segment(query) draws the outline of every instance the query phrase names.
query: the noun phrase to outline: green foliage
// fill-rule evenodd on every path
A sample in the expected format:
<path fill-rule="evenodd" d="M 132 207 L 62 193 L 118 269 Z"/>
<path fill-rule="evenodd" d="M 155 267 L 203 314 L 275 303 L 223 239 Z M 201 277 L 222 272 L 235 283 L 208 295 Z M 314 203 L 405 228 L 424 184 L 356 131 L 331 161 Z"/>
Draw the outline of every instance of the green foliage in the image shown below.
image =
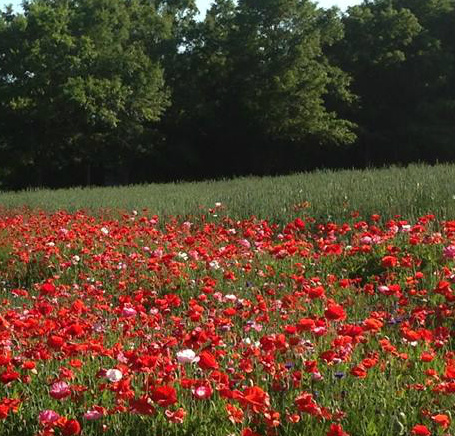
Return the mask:
<path fill-rule="evenodd" d="M 170 102 L 158 56 L 152 52 L 149 41 L 144 38 L 153 39 L 155 46 L 167 35 L 167 29 L 152 3 L 137 1 L 106 0 L 68 1 L 35 0 L 24 3 L 24 13 L 11 16 L 4 15 L 0 29 L 0 52 L 3 58 L 0 68 L 0 115 L 10 120 L 12 129 L 7 132 L 11 146 L 12 158 L 20 156 L 24 167 L 35 166 L 40 171 L 72 161 L 94 163 L 117 156 L 123 159 L 138 148 L 141 142 L 141 135 L 151 122 L 157 121 Z"/>
<path fill-rule="evenodd" d="M 367 0 L 343 14 L 336 8 L 324 10 L 311 0 L 216 0 L 203 20 L 198 22 L 195 0 L 28 0 L 20 14 L 6 8 L 0 15 L 0 186 L 11 189 L 46 185 L 51 187 L 207 178 L 248 174 L 275 175 L 323 167 L 343 168 L 423 161 L 433 163 L 455 159 L 453 114 L 455 109 L 455 0 Z"/>
<path fill-rule="evenodd" d="M 7 271 L 8 262 L 9 262 L 12 249 L 10 245 L 4 245 L 0 240 L 0 272 L 1 276 L 6 275 Z"/>
<path fill-rule="evenodd" d="M 294 141 L 304 140 L 311 136 L 316 137 L 319 141 L 328 140 L 339 142 L 351 142 L 354 138 L 350 130 L 351 124 L 344 120 L 339 120 L 336 114 L 327 111 L 323 100 L 331 87 L 335 89 L 341 94 L 346 94 L 346 83 L 339 74 L 339 69 L 330 64 L 324 54 L 324 48 L 342 37 L 342 27 L 340 21 L 335 15 L 317 8 L 314 3 L 307 1 L 286 0 L 254 1 L 240 1 L 234 21 L 234 32 L 228 36 L 230 42 L 227 56 L 234 65 L 231 79 L 235 84 L 233 98 L 238 102 L 240 111 L 253 127 L 276 139 L 282 139 Z"/>
<path fill-rule="evenodd" d="M 410 161 L 420 159 L 429 161 L 454 159 L 455 155 L 453 151 L 455 128 L 453 121 L 453 111 L 455 104 L 455 2 L 451 0 L 430 1 L 424 0 L 374 0 L 350 8 L 343 20 L 345 27 L 345 37 L 335 51 L 343 69 L 351 74 L 354 79 L 352 90 L 360 97 L 360 104 L 357 110 L 351 114 L 360 127 L 361 141 L 364 145 L 366 162 Z"/>
<path fill-rule="evenodd" d="M 301 0 L 271 1 L 239 1 L 223 0 L 213 3 L 203 22 L 195 22 L 186 30 L 184 47 L 166 68 L 166 78 L 172 90 L 173 102 L 164 122 L 167 134 L 173 143 L 183 143 L 182 148 L 190 150 L 189 165 L 198 165 L 208 176 L 217 174 L 272 173 L 289 164 L 291 157 L 286 155 L 287 149 L 294 147 L 302 152 L 302 145 L 345 144 L 354 142 L 353 123 L 339 117 L 335 111 L 328 109 L 327 98 L 348 104 L 352 96 L 348 89 L 349 79 L 337 66 L 330 62 L 325 53 L 326 48 L 342 37 L 341 19 L 332 11 L 325 11 L 309 1 Z M 223 161 L 218 160 L 214 152 L 223 153 Z M 280 160 L 288 163 L 280 167 Z"/>

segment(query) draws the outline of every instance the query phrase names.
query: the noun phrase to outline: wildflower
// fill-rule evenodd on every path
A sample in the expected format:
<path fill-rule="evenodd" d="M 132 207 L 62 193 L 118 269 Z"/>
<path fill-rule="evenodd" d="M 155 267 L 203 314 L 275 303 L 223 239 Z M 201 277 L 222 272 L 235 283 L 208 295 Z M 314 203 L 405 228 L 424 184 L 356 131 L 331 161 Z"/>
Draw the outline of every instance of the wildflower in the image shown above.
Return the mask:
<path fill-rule="evenodd" d="M 104 413 L 103 408 L 99 407 L 94 407 L 96 408 L 91 409 L 84 413 L 83 417 L 87 420 L 92 421 L 98 420 L 104 416 Z"/>
<path fill-rule="evenodd" d="M 325 316 L 328 320 L 335 321 L 341 321 L 346 319 L 346 314 L 342 306 L 332 303 L 333 304 L 329 304 L 325 311 Z"/>
<path fill-rule="evenodd" d="M 177 397 L 176 390 L 171 386 L 158 386 L 153 389 L 151 395 L 152 400 L 162 407 L 166 407 L 176 403 L 177 401 Z"/>
<path fill-rule="evenodd" d="M 383 326 L 383 322 L 375 318 L 369 318 L 364 321 L 363 325 L 363 329 L 366 331 L 378 332 Z"/>
<path fill-rule="evenodd" d="M 54 349 L 59 349 L 63 346 L 64 342 L 64 340 L 61 336 L 55 335 L 51 335 L 48 340 L 47 343 L 49 346 L 50 347 Z"/>
<path fill-rule="evenodd" d="M 250 427 L 247 427 L 242 430 L 241 436 L 260 436 L 259 434 L 253 431 Z"/>
<path fill-rule="evenodd" d="M 3 420 L 7 418 L 10 411 L 14 412 L 12 413 L 17 413 L 19 409 L 19 405 L 21 404 L 21 400 L 17 399 L 7 398 L 3 398 L 0 402 L 0 419 Z"/>
<path fill-rule="evenodd" d="M 257 386 L 253 386 L 246 389 L 243 393 L 238 391 L 235 392 L 234 398 L 238 400 L 242 407 L 246 408 L 250 408 L 257 413 L 266 410 L 270 405 L 270 398 L 268 394 L 264 390 Z"/>
<path fill-rule="evenodd" d="M 448 415 L 444 414 L 436 414 L 431 417 L 432 421 L 434 422 L 441 427 L 441 428 L 446 429 L 450 426 L 451 421 Z"/>
<path fill-rule="evenodd" d="M 455 245 L 450 245 L 443 248 L 443 256 L 447 259 L 455 259 Z"/>
<path fill-rule="evenodd" d="M 42 284 L 40 288 L 40 293 L 43 295 L 52 295 L 54 294 L 56 290 L 55 286 L 51 283 L 49 282 L 45 282 L 47 283 Z"/>
<path fill-rule="evenodd" d="M 302 219 L 298 218 L 297 217 L 294 221 L 294 224 L 298 229 L 303 230 L 305 227 L 305 223 Z"/>
<path fill-rule="evenodd" d="M 363 236 L 360 240 L 361 244 L 368 245 L 372 244 L 373 240 L 372 237 L 368 236 Z"/>
<path fill-rule="evenodd" d="M 19 379 L 20 375 L 18 372 L 8 369 L 0 375 L 0 381 L 5 385 L 11 382 Z"/>
<path fill-rule="evenodd" d="M 240 409 L 228 403 L 225 407 L 228 415 L 228 419 L 234 424 L 239 424 L 243 422 L 244 416 L 244 412 Z"/>
<path fill-rule="evenodd" d="M 177 352 L 177 359 L 180 364 L 183 364 L 192 363 L 198 360 L 194 351 L 190 349 L 186 349 L 181 351 Z"/>
<path fill-rule="evenodd" d="M 200 400 L 204 400 L 210 398 L 213 392 L 212 388 L 208 384 L 204 384 L 196 387 L 192 389 L 192 393 L 195 398 Z"/>
<path fill-rule="evenodd" d="M 39 415 L 39 422 L 42 424 L 49 424 L 54 423 L 60 419 L 60 415 L 56 412 L 52 410 L 46 409 L 48 410 L 43 410 Z"/>
<path fill-rule="evenodd" d="M 224 298 L 226 301 L 235 302 L 237 300 L 237 296 L 233 294 L 228 294 L 224 296 Z"/>
<path fill-rule="evenodd" d="M 321 411 L 320 407 L 317 404 L 313 399 L 313 395 L 304 391 L 303 393 L 296 398 L 294 402 L 298 410 L 315 416 L 319 416 Z"/>
<path fill-rule="evenodd" d="M 105 375 L 107 379 L 111 382 L 117 382 L 121 380 L 123 376 L 121 371 L 117 369 L 110 369 L 106 371 Z"/>
<path fill-rule="evenodd" d="M 146 395 L 144 395 L 138 399 L 132 399 L 129 404 L 133 413 L 136 413 L 150 416 L 156 413 L 155 408 L 151 405 L 152 401 L 151 398 Z"/>
<path fill-rule="evenodd" d="M 182 408 L 177 409 L 179 410 L 174 411 L 166 410 L 165 413 L 166 418 L 171 422 L 181 424 L 184 420 L 187 414 L 187 412 Z"/>
<path fill-rule="evenodd" d="M 213 260 L 209 262 L 209 266 L 213 269 L 215 270 L 220 269 L 220 266 L 218 261 L 214 260 Z"/>
<path fill-rule="evenodd" d="M 391 268 L 396 267 L 398 263 L 398 259 L 394 256 L 384 256 L 382 259 L 382 266 L 385 268 Z"/>
<path fill-rule="evenodd" d="M 246 239 L 241 239 L 240 241 L 239 239 L 239 244 L 243 247 L 250 250 L 251 246 L 250 242 Z"/>
<path fill-rule="evenodd" d="M 65 436 L 71 436 L 80 434 L 81 430 L 81 427 L 78 421 L 74 419 L 69 419 L 71 420 L 66 421 L 62 429 L 62 435 Z"/>
<path fill-rule="evenodd" d="M 356 377 L 361 378 L 366 378 L 367 376 L 367 372 L 363 366 L 361 365 L 359 365 L 351 369 L 350 373 Z"/>
<path fill-rule="evenodd" d="M 411 431 L 411 434 L 417 436 L 430 436 L 431 434 L 431 433 L 427 427 L 424 425 L 418 424 L 414 426 Z"/>
<path fill-rule="evenodd" d="M 335 423 L 331 424 L 329 431 L 327 434 L 327 436 L 349 436 L 349 434 L 345 432 L 340 424 L 336 424 Z"/>
<path fill-rule="evenodd" d="M 136 316 L 137 312 L 133 307 L 128 305 L 129 306 L 124 306 L 122 309 L 122 316 L 127 317 L 131 317 Z"/>
<path fill-rule="evenodd" d="M 184 252 L 179 252 L 177 255 L 177 257 L 185 261 L 189 260 L 188 259 L 188 254 Z"/>
<path fill-rule="evenodd" d="M 215 357 L 208 351 L 203 351 L 199 356 L 199 360 L 198 364 L 201 368 L 206 370 L 213 369 L 218 369 L 219 366 L 217 362 Z"/>
<path fill-rule="evenodd" d="M 55 399 L 60 400 L 65 398 L 71 395 L 71 390 L 69 386 L 66 382 L 62 381 L 54 383 L 51 387 L 50 392 L 50 396 L 54 398 Z"/>
<path fill-rule="evenodd" d="M 324 287 L 320 286 L 315 286 L 317 287 L 313 287 L 308 290 L 308 294 L 309 298 L 313 300 L 313 299 L 324 298 L 325 296 L 325 291 Z"/>

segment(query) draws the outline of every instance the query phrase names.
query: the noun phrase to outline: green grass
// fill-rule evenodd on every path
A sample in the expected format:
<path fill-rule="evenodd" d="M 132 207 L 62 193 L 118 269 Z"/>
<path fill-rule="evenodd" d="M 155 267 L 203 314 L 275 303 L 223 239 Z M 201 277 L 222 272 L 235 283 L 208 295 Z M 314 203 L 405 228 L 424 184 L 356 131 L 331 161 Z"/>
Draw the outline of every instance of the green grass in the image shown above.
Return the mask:
<path fill-rule="evenodd" d="M 162 217 L 200 215 L 220 201 L 224 206 L 218 213 L 237 218 L 245 218 L 253 215 L 277 222 L 285 222 L 303 213 L 295 210 L 294 205 L 306 202 L 311 203 L 304 211 L 315 218 L 339 221 L 344 220 L 353 211 L 359 211 L 363 217 L 376 212 L 388 218 L 398 213 L 410 219 L 432 212 L 442 219 L 455 218 L 455 165 L 444 164 L 435 166 L 414 165 L 404 168 L 394 167 L 383 169 L 330 171 L 326 170 L 280 177 L 245 177 L 231 180 L 184 183 L 157 184 L 102 188 L 76 188 L 56 190 L 43 189 L 0 193 L 0 208 L 9 210 L 25 207 L 47 211 L 66 210 L 70 212 L 82 209 L 90 211 L 109 210 L 140 210 L 144 208 Z"/>

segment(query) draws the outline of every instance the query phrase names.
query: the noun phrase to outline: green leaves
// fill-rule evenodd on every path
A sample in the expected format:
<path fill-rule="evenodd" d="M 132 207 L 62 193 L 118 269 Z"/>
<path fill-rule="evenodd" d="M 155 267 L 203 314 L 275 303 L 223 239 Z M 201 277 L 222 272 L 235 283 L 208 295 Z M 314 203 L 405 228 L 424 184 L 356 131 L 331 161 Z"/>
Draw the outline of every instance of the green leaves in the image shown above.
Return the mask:
<path fill-rule="evenodd" d="M 203 22 L 195 23 L 187 29 L 184 49 L 170 62 L 165 60 L 167 82 L 172 90 L 172 105 L 165 117 L 166 130 L 171 132 L 171 141 L 182 142 L 198 160 L 206 175 L 276 171 L 281 161 L 293 159 L 285 154 L 288 149 L 302 149 L 302 145 L 339 144 L 351 143 L 355 137 L 352 123 L 340 117 L 328 100 L 335 100 L 341 105 L 348 104 L 351 97 L 348 76 L 329 60 L 325 50 L 342 36 L 342 26 L 338 14 L 318 9 L 313 2 L 300 0 L 260 1 L 240 1 L 236 4 L 230 0 L 222 0 L 214 3 Z M 226 156 L 222 162 L 215 159 L 214 149 Z"/>
<path fill-rule="evenodd" d="M 125 103 L 130 90 L 123 86 L 120 77 L 110 79 L 100 79 L 90 76 L 86 78 L 80 77 L 70 78 L 64 88 L 64 93 L 82 109 L 86 114 L 88 123 L 95 126 L 99 123 L 103 123 L 108 127 L 113 128 L 117 127 L 120 120 L 117 114 L 121 111 L 125 110 Z"/>
<path fill-rule="evenodd" d="M 353 77 L 352 90 L 359 98 L 359 104 L 351 119 L 361 126 L 360 139 L 365 145 L 365 161 L 382 162 L 398 161 L 405 162 L 416 160 L 454 159 L 453 140 L 455 132 L 451 114 L 455 99 L 455 59 L 454 54 L 455 4 L 453 0 L 430 1 L 422 0 L 374 0 L 349 8 L 343 19 L 345 27 L 345 36 L 334 51 L 336 58 L 340 60 L 341 67 Z"/>
<path fill-rule="evenodd" d="M 169 95 L 164 83 L 163 72 L 155 47 L 166 37 L 165 19 L 158 15 L 153 5 L 148 2 L 112 0 L 63 1 L 33 0 L 24 5 L 24 14 L 18 14 L 9 21 L 3 20 L 0 29 L 0 53 L 4 53 L 0 74 L 0 114 L 13 120 L 15 125 L 28 124 L 32 128 L 11 132 L 10 141 L 20 148 L 27 148 L 32 140 L 27 134 L 33 135 L 36 146 L 30 150 L 34 167 L 49 167 L 49 161 L 58 160 L 60 164 L 75 161 L 97 161 L 102 155 L 121 156 L 134 150 L 134 146 L 141 147 L 137 134 L 144 130 L 144 124 L 157 121 L 169 103 Z M 156 26 L 162 20 L 162 26 Z"/>
<path fill-rule="evenodd" d="M 368 0 L 342 14 L 338 8 L 324 10 L 311 0 L 215 0 L 203 21 L 198 21 L 195 0 L 25 0 L 22 14 L 9 9 L 0 13 L 0 153 L 2 184 L 17 188 L 44 184 L 56 186 L 92 183 L 94 170 L 99 176 L 95 183 L 110 183 L 109 171 L 118 171 L 137 174 L 136 182 L 189 178 L 194 179 L 251 174 L 278 174 L 324 167 L 343 167 L 455 159 L 453 111 L 455 107 L 455 0 Z"/>

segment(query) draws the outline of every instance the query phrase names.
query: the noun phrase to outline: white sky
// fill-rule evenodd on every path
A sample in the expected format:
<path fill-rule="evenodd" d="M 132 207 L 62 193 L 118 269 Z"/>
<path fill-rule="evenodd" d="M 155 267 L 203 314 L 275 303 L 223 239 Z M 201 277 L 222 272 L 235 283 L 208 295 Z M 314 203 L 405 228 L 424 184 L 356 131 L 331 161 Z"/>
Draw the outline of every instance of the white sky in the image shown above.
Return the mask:
<path fill-rule="evenodd" d="M 334 5 L 338 6 L 340 9 L 345 10 L 349 6 L 361 3 L 361 0 L 316 0 L 320 6 L 325 7 L 330 7 Z M 212 2 L 212 0 L 196 0 L 198 7 L 202 13 L 205 11 Z M 9 4 L 11 4 L 16 7 L 20 5 L 21 0 L 0 0 L 0 9 Z"/>

